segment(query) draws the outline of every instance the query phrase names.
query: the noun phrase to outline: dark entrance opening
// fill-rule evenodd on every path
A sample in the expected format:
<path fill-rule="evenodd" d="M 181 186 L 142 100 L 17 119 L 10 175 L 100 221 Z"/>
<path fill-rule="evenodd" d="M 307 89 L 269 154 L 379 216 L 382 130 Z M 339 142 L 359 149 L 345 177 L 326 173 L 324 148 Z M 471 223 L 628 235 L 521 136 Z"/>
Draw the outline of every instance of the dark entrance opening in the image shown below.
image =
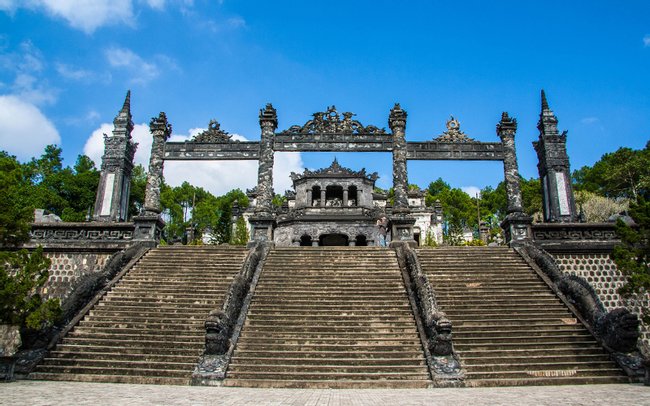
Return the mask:
<path fill-rule="evenodd" d="M 356 238 L 356 246 L 366 246 L 368 245 L 367 240 L 365 235 L 357 235 Z"/>
<path fill-rule="evenodd" d="M 312 246 L 312 240 L 311 236 L 307 235 L 303 235 L 300 239 L 300 246 Z"/>
<path fill-rule="evenodd" d="M 348 236 L 341 234 L 325 234 L 320 237 L 319 241 L 321 246 L 348 246 Z"/>

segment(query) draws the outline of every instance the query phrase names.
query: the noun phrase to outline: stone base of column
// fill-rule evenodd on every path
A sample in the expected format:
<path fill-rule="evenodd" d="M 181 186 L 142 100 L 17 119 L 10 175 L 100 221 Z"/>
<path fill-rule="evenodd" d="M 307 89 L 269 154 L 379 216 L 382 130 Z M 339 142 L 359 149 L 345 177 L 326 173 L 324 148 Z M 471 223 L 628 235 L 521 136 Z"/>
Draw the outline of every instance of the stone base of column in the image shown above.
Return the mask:
<path fill-rule="evenodd" d="M 157 245 L 159 243 L 162 236 L 162 230 L 164 229 L 165 223 L 159 215 L 154 213 L 146 214 L 139 216 L 135 216 L 133 219 L 135 225 L 134 236 L 134 240 L 139 241 L 150 241 L 153 245 Z"/>
<path fill-rule="evenodd" d="M 529 241 L 532 239 L 532 230 L 531 232 L 532 217 L 529 216 L 522 212 L 513 212 L 508 214 L 504 220 L 500 224 L 504 231 L 505 235 L 505 241 L 511 246 L 520 242 Z"/>
<path fill-rule="evenodd" d="M 263 214 L 256 214 L 249 219 L 252 228 L 251 237 L 251 241 L 249 244 L 259 241 L 264 241 L 273 242 L 274 230 L 276 223 L 274 216 Z"/>
<path fill-rule="evenodd" d="M 417 243 L 414 239 L 413 229 L 415 224 L 415 218 L 406 213 L 393 213 L 390 217 L 390 221 L 392 225 L 391 230 L 391 240 L 390 247 L 392 248 L 399 244 L 400 242 L 409 244 L 412 247 L 416 247 Z"/>

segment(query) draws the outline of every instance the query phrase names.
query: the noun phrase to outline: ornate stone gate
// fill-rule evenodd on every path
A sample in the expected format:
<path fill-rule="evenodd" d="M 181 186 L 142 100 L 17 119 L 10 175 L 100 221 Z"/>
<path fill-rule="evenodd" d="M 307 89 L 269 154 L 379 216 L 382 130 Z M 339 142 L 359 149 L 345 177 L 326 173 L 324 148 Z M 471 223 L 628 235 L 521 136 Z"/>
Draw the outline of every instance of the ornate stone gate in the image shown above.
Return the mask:
<path fill-rule="evenodd" d="M 259 164 L 255 215 L 251 217 L 252 240 L 272 240 L 275 220 L 272 208 L 274 152 L 391 152 L 393 164 L 393 186 L 395 194 L 392 219 L 394 240 L 413 242 L 413 218 L 410 214 L 407 195 L 408 185 L 407 160 L 495 160 L 503 162 L 508 204 L 506 218 L 502 224 L 508 242 L 529 239 L 531 235 L 531 219 L 523 211 L 515 146 L 516 120 L 504 112 L 495 128 L 501 142 L 481 142 L 469 137 L 461 131 L 459 122 L 452 117 L 447 123 L 447 131 L 428 142 L 410 142 L 406 140 L 407 113 L 398 103 L 389 111 L 388 122 L 389 131 L 373 125 L 364 125 L 353 118 L 354 114 L 350 112 L 339 113 L 333 105 L 325 111 L 314 113 L 312 118 L 302 125 L 293 125 L 277 133 L 278 122 L 276 109 L 269 103 L 259 113 L 261 141 L 236 141 L 214 120 L 210 121 L 209 128 L 189 141 L 181 142 L 167 142 L 172 130 L 164 112 L 151 120 L 150 127 L 153 138 L 145 200 L 145 212 L 136 217 L 136 236 L 156 238 L 160 225 L 160 189 L 164 160 L 257 160 Z M 540 131 L 539 142 L 534 143 L 540 160 L 539 168 L 543 183 L 546 221 L 576 221 L 575 204 L 568 176 L 569 170 L 565 147 L 566 133 L 558 134 L 557 120 L 550 109 L 542 90 L 542 110 L 538 127 Z"/>

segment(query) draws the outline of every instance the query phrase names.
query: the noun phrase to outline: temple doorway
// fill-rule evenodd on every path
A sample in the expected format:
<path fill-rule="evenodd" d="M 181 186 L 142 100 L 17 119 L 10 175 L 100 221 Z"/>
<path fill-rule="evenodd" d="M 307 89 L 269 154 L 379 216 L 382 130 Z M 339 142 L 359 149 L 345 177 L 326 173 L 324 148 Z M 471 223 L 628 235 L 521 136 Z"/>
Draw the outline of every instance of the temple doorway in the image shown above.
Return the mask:
<path fill-rule="evenodd" d="M 326 234 L 320 236 L 319 241 L 319 246 L 348 246 L 348 236 L 341 234 Z"/>

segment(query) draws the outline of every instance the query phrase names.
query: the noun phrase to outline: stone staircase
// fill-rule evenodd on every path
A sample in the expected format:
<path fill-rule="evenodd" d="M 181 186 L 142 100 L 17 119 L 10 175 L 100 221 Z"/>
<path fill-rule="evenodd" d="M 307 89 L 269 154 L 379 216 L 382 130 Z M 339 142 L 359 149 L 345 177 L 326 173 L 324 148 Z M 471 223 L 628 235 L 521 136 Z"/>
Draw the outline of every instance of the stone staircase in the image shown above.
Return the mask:
<path fill-rule="evenodd" d="M 418 249 L 417 253 L 423 270 L 429 277 L 439 305 L 453 323 L 454 346 L 466 371 L 466 385 L 471 386 L 498 386 L 521 385 L 621 383 L 630 382 L 584 327 L 517 253 L 512 249 L 496 247 L 444 247 L 433 249 Z"/>
<path fill-rule="evenodd" d="M 205 338 L 204 321 L 209 311 L 220 306 L 232 278 L 240 269 L 247 253 L 246 249 L 233 247 L 171 246 L 150 250 L 58 345 L 30 376 L 31 379 L 67 380 L 101 382 L 188 384 L 199 356 L 203 352 Z"/>
<path fill-rule="evenodd" d="M 228 386 L 336 388 L 360 388 L 393 387 L 403 388 L 428 387 L 430 381 L 421 343 L 394 251 L 368 247 L 297 247 L 293 248 L 276 248 L 269 254 L 260 278 L 224 384 Z"/>

